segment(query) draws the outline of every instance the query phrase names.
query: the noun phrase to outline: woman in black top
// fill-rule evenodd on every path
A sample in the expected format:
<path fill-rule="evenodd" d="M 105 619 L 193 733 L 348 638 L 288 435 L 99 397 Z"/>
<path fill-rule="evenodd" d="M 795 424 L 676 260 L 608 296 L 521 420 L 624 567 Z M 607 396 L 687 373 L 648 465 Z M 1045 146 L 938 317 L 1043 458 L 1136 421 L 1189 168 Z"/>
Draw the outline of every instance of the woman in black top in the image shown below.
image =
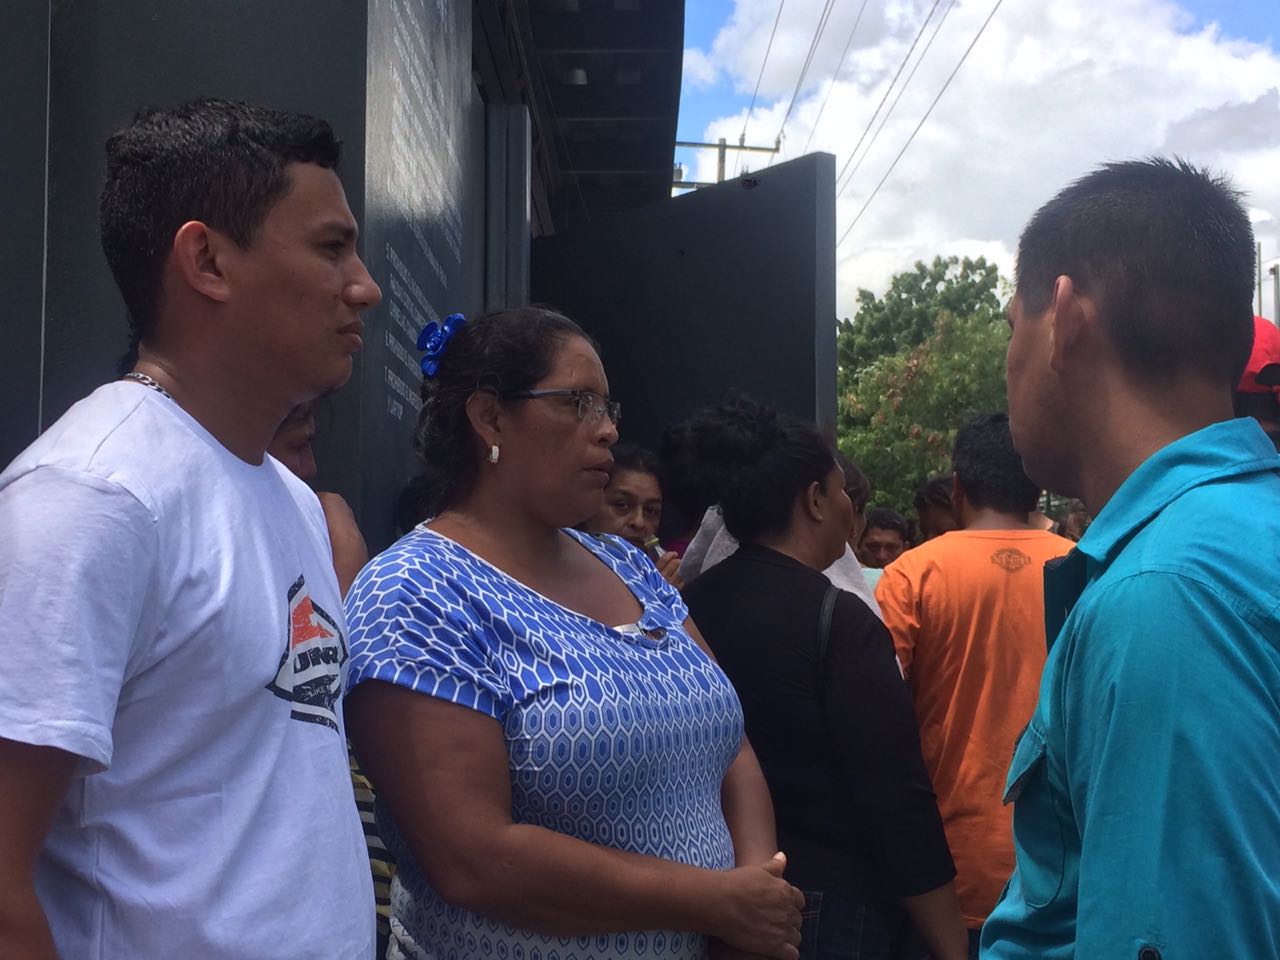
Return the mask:
<path fill-rule="evenodd" d="M 964 960 L 967 940 L 951 882 L 955 872 L 921 754 L 913 706 L 896 664 L 891 637 L 879 619 L 853 594 L 836 590 L 822 661 L 819 620 L 830 584 L 820 571 L 842 554 L 854 514 L 833 449 L 812 426 L 738 398 L 695 416 L 701 454 L 724 470 L 721 506 L 726 527 L 743 544 L 739 551 L 698 578 L 685 592 L 691 613 L 738 692 L 744 710 L 747 733 L 756 750 L 774 801 L 779 841 L 788 858 L 787 878 L 806 892 L 806 919 L 800 947 L 802 960 L 889 958 L 894 934 L 908 913 L 937 960 Z"/>

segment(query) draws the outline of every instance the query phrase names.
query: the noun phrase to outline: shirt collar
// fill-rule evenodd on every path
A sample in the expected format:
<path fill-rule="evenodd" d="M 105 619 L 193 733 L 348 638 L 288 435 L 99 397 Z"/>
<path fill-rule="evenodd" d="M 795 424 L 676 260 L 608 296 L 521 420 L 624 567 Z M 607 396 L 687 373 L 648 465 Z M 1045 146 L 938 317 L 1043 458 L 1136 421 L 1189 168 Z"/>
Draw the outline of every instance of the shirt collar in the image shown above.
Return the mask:
<path fill-rule="evenodd" d="M 1124 481 L 1091 524 L 1078 544 L 1077 550 L 1099 564 L 1108 564 L 1132 535 L 1172 502 L 1191 489 L 1222 478 L 1266 471 L 1280 471 L 1280 457 L 1269 439 L 1253 418 L 1240 418 L 1213 424 L 1177 440 L 1153 454 Z"/>
<path fill-rule="evenodd" d="M 815 569 L 790 556 L 769 547 L 754 543 L 741 543 L 738 552 L 745 558 L 768 563 L 778 566 L 812 571 Z"/>
<path fill-rule="evenodd" d="M 1087 586 L 1089 573 L 1089 559 L 1077 548 L 1067 555 L 1047 562 L 1044 568 L 1044 585 L 1046 638 L 1050 647 L 1059 635 L 1076 602 Z"/>

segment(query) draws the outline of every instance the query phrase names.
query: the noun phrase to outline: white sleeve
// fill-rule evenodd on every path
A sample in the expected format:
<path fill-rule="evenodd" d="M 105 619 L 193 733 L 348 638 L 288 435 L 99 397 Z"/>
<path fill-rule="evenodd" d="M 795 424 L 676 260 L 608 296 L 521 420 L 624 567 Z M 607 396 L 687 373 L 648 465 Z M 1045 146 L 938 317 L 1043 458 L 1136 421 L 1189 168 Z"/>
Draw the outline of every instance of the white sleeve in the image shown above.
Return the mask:
<path fill-rule="evenodd" d="M 0 736 L 29 744 L 56 747 L 87 759 L 91 770 L 104 769 L 111 761 L 113 718 L 155 572 L 157 533 L 154 515 L 127 490 L 105 479 L 55 467 L 39 467 L 0 489 Z"/>
<path fill-rule="evenodd" d="M 883 620 L 883 616 L 873 591 L 867 580 L 865 575 L 853 552 L 852 548 L 846 545 L 844 554 L 824 572 L 828 579 L 836 586 L 846 591 L 853 593 L 863 600 L 876 616 Z"/>
<path fill-rule="evenodd" d="M 715 536 L 724 526 L 718 507 L 713 505 L 705 511 L 697 531 L 687 546 L 678 569 L 678 575 L 685 583 L 689 583 L 703 572 L 705 555 Z"/>

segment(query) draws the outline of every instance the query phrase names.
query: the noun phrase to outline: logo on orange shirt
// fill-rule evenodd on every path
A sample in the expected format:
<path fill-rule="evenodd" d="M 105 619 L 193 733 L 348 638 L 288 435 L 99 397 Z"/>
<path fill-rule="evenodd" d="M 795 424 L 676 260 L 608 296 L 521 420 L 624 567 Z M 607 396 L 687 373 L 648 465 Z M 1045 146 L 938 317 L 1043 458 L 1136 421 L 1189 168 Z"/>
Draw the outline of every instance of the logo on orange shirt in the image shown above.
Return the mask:
<path fill-rule="evenodd" d="M 991 562 L 1001 567 L 1008 572 L 1016 572 L 1031 564 L 1032 560 L 1028 555 L 1017 549 L 1008 547 L 997 550 L 991 557 Z"/>

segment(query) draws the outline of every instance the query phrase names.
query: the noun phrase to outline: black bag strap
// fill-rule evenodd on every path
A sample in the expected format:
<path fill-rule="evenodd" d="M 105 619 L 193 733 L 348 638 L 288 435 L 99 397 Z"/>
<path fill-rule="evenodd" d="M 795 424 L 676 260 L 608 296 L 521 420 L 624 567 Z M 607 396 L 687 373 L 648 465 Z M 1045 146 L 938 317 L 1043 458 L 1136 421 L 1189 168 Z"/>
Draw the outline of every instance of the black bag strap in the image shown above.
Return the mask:
<path fill-rule="evenodd" d="M 830 583 L 824 595 L 819 614 L 817 641 L 817 658 L 816 663 L 820 690 L 824 687 L 823 681 L 825 662 L 830 636 L 834 606 L 841 589 Z"/>

